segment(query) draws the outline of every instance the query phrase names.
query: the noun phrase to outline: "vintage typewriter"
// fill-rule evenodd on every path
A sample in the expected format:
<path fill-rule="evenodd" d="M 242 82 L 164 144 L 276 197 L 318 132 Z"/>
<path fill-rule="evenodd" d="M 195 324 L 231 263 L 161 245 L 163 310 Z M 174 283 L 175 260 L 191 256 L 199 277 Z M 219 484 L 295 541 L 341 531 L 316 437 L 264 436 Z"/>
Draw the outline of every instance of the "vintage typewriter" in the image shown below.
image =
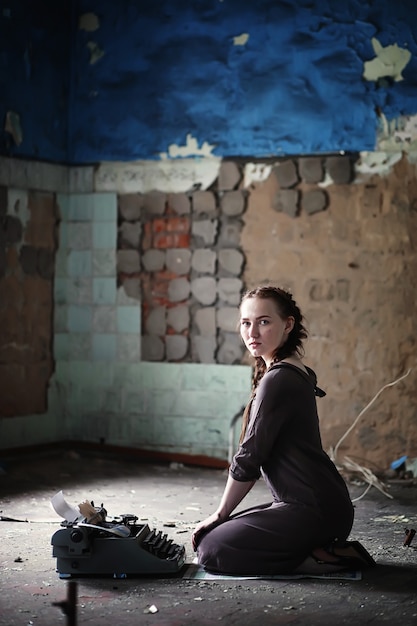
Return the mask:
<path fill-rule="evenodd" d="M 106 511 L 103 507 L 95 508 L 91 502 L 90 515 L 72 522 L 66 520 L 61 523 L 61 528 L 54 533 L 51 540 L 53 548 L 53 557 L 57 558 L 57 570 L 61 579 L 89 575 L 110 575 L 116 578 L 140 575 L 170 575 L 178 573 L 185 563 L 185 546 L 175 543 L 161 530 L 151 529 L 148 524 L 139 524 L 137 516 L 130 514 L 125 514 L 109 519 Z"/>

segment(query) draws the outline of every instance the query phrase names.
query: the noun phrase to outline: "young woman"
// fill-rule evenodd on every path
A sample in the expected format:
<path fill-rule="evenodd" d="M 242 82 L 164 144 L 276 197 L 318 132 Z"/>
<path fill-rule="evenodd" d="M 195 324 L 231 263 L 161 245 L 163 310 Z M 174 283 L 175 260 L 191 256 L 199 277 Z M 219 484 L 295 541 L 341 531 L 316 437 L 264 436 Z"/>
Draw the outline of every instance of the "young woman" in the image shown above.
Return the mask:
<path fill-rule="evenodd" d="M 301 312 L 289 292 L 282 289 L 268 286 L 249 291 L 242 299 L 240 310 L 240 332 L 245 345 L 255 360 L 252 395 L 244 414 L 240 446 L 232 461 L 226 486 L 217 510 L 195 528 L 192 539 L 200 564 L 210 571 L 232 574 L 265 574 L 325 572 L 374 564 L 373 559 L 358 542 L 345 542 L 353 525 L 353 507 L 345 482 L 322 447 L 315 395 L 325 395 L 317 386 L 315 373 L 302 363 L 303 341 L 307 336 Z M 262 474 L 271 492 L 274 501 L 231 515 Z"/>

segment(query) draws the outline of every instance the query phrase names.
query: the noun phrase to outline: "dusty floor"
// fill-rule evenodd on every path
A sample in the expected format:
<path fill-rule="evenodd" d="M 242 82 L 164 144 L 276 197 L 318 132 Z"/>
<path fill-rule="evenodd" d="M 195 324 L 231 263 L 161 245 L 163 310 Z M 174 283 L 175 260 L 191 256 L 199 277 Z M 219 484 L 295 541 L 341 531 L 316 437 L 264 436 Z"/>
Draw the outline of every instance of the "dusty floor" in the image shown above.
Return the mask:
<path fill-rule="evenodd" d="M 334 626 L 348 624 L 417 624 L 417 537 L 409 547 L 404 547 L 405 528 L 417 528 L 417 487 L 400 484 L 389 484 L 392 500 L 374 488 L 356 503 L 356 520 L 351 538 L 361 540 L 379 564 L 376 568 L 364 571 L 360 581 L 335 581 L 306 579 L 295 581 L 236 580 L 197 581 L 174 578 L 77 578 L 77 624 L 113 624 L 120 626 L 129 624 L 167 626 L 222 624 L 243 626 L 257 624 L 264 626 L 275 624 Z M 136 461 L 69 451 L 61 454 L 29 459 L 5 458 L 1 460 L 3 470 L 0 476 L 0 516 L 28 522 L 0 521 L 0 624 L 52 626 L 71 624 L 57 603 L 67 600 L 69 583 L 56 574 L 56 560 L 52 558 L 51 536 L 60 528 L 61 520 L 50 506 L 50 498 L 61 488 L 67 501 L 75 505 L 87 499 L 104 505 L 110 515 L 132 512 L 152 527 L 163 530 L 176 542 L 186 545 L 188 563 L 194 559 L 190 544 L 190 532 L 195 523 L 211 512 L 217 503 L 225 482 L 225 471 L 177 465 L 140 464 Z M 244 504 L 268 501 L 268 492 L 260 481 Z M 364 485 L 349 485 L 353 499 L 363 493 Z M 148 613 L 153 604 L 158 612 Z"/>

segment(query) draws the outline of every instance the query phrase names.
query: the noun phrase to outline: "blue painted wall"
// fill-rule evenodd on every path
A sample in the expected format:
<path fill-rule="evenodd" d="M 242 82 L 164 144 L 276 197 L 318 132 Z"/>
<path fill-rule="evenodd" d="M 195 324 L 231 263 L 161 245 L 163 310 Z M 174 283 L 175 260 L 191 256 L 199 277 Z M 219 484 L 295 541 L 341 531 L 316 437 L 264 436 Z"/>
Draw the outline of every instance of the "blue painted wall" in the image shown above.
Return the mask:
<path fill-rule="evenodd" d="M 290 154 L 374 150 L 380 111 L 389 119 L 417 112 L 417 8 L 414 0 L 346 0 L 340 3 L 329 0 L 194 0 L 118 0 L 69 0 L 65 2 L 14 0 L 11 19 L 1 15 L 1 116 L 10 108 L 20 113 L 24 138 L 22 144 L 8 149 L 16 155 L 77 163 L 155 159 L 172 144 L 184 145 L 187 133 L 214 146 L 213 153 L 218 156 L 263 157 Z M 400 82 L 363 80 L 364 63 L 375 57 L 371 42 L 374 36 L 384 46 L 397 44 L 413 53 Z M 97 31 L 79 29 L 78 16 L 92 12 L 100 19 Z M 91 63 L 91 46 L 104 53 L 95 63 Z M 235 45 L 234 38 L 246 33 L 250 36 L 244 45 Z M 28 65 L 26 50 L 30 42 L 33 59 Z"/>
<path fill-rule="evenodd" d="M 3 0 L 0 4 L 0 153 L 4 155 L 20 156 L 56 162 L 66 162 L 69 154 L 68 133 L 68 118 L 71 48 L 70 44 L 71 26 L 71 4 L 66 0 Z M 23 141 L 17 146 L 11 133 L 5 131 L 6 114 L 10 111 L 18 115 Z"/>

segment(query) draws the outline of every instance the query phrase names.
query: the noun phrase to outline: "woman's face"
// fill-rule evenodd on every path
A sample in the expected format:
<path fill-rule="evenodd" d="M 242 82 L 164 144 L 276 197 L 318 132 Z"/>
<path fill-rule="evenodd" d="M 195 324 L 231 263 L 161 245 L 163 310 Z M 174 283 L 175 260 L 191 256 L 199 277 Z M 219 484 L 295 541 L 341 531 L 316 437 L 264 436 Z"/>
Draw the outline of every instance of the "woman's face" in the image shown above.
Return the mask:
<path fill-rule="evenodd" d="M 275 351 L 279 347 L 284 344 L 294 325 L 294 318 L 290 317 L 284 320 L 280 317 L 276 305 L 272 299 L 253 297 L 243 301 L 240 308 L 240 328 L 241 336 L 249 352 L 255 357 L 262 357 L 268 367 L 270 365 Z"/>

